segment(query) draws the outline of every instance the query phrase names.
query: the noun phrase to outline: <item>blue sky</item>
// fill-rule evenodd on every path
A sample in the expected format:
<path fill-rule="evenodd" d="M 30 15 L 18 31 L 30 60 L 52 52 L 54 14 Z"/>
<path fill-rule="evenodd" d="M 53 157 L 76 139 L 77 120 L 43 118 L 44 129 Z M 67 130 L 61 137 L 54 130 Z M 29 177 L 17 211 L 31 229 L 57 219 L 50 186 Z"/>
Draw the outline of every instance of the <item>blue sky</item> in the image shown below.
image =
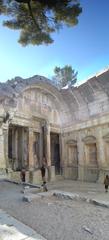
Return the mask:
<path fill-rule="evenodd" d="M 53 69 L 57 66 L 63 67 L 65 65 L 71 65 L 78 73 L 78 80 L 79 82 L 85 79 L 107 67 L 109 67 L 109 8 L 109 0 L 101 0 L 97 1 L 93 0 L 80 0 L 82 8 L 83 6 L 83 11 L 79 18 L 79 24 L 72 28 L 64 27 L 59 33 L 53 34 L 54 43 L 48 46 L 45 45 L 35 46 L 30 45 L 26 47 L 23 47 L 17 43 L 19 32 L 7 29 L 6 27 L 2 27 L 2 24 L 0 20 L 0 81 L 5 81 L 13 78 L 16 76 L 20 76 L 24 78 L 33 76 L 34 75 L 42 75 L 51 78 L 53 75 Z"/>

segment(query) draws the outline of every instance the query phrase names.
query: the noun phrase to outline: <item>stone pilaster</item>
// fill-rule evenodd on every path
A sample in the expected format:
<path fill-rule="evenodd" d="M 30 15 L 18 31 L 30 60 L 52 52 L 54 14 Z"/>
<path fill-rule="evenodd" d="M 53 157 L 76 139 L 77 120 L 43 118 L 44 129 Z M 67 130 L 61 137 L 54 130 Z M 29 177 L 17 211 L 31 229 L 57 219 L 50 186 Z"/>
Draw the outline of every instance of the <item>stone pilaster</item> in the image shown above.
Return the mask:
<path fill-rule="evenodd" d="M 102 130 L 100 126 L 97 131 L 97 157 L 98 165 L 100 168 L 105 167 L 106 167 L 105 153 L 104 150 L 104 140 L 102 134 Z"/>
<path fill-rule="evenodd" d="M 84 143 L 81 138 L 81 133 L 79 133 L 78 136 L 77 150 L 78 152 L 78 180 L 83 181 L 84 181 L 84 173 L 85 173 L 84 169 L 85 161 L 84 163 L 85 159 L 85 154 L 84 149 L 85 151 L 84 144 Z"/>
<path fill-rule="evenodd" d="M 98 182 L 104 182 L 104 177 L 107 172 L 109 175 L 109 166 L 107 166 L 105 152 L 105 148 L 104 150 L 105 144 L 105 140 L 103 138 L 102 133 L 102 129 L 100 126 L 97 130 L 97 157 L 99 172 Z M 107 171 L 108 169 L 108 173 Z"/>

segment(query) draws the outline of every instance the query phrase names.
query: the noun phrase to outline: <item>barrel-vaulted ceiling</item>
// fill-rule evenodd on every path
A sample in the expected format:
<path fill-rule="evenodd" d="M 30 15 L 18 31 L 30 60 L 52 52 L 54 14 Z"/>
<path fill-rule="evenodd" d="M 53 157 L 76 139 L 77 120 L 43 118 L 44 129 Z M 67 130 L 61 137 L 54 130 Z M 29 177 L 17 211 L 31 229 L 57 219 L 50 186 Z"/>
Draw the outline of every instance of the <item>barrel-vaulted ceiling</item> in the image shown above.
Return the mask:
<path fill-rule="evenodd" d="M 13 80 L 9 80 L 5 83 L 0 83 L 0 105 L 6 105 L 10 108 L 11 107 L 16 108 L 19 97 L 22 97 L 23 93 L 29 89 L 36 89 L 40 91 L 45 94 L 51 95 L 58 112 L 60 113 L 60 117 L 62 122 L 62 125 L 67 125 L 87 120 L 96 116 L 102 115 L 106 113 L 109 113 L 109 70 L 107 70 L 98 75 L 91 78 L 86 82 L 78 87 L 73 87 L 71 88 L 58 90 L 53 84 L 51 81 L 44 77 L 38 76 L 34 76 L 30 78 L 26 79 L 21 79 L 23 78 L 17 77 Z"/>

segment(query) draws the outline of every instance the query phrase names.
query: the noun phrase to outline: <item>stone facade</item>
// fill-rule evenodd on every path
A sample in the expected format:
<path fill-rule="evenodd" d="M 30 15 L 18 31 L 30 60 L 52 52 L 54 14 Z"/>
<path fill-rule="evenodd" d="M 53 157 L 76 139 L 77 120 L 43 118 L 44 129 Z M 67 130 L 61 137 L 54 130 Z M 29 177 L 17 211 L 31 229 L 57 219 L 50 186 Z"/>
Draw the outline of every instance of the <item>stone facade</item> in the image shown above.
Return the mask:
<path fill-rule="evenodd" d="M 98 75 L 93 77 L 83 84 L 78 87 L 74 87 L 67 89 L 58 90 L 51 81 L 38 75 L 28 79 L 23 79 L 18 77 L 5 83 L 0 83 L 0 164 L 0 173 L 7 174 L 8 178 L 19 179 L 21 169 L 25 167 L 27 174 L 27 181 L 37 183 L 41 181 L 40 170 L 43 157 L 45 157 L 47 161 L 47 177 L 49 181 L 53 181 L 57 179 L 63 178 L 87 181 L 103 181 L 104 174 L 109 173 L 109 70 L 107 70 Z"/>

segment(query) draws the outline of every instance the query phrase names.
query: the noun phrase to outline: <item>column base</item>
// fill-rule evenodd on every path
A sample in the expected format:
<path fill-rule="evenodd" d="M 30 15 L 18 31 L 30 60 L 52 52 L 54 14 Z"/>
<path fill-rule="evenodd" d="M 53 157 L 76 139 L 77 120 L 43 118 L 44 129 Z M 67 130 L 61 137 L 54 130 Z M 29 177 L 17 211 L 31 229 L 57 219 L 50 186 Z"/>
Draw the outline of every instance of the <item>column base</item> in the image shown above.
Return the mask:
<path fill-rule="evenodd" d="M 55 173 L 55 166 L 49 166 L 48 169 L 48 181 L 55 181 L 56 180 Z"/>

